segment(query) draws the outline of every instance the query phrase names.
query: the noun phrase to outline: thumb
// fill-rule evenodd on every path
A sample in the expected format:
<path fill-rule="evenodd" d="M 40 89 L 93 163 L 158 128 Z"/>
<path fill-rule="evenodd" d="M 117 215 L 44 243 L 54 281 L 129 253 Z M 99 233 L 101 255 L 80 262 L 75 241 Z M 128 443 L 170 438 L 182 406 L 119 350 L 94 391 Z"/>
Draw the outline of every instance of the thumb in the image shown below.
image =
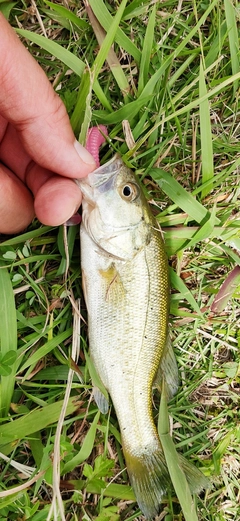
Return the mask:
<path fill-rule="evenodd" d="M 45 168 L 67 177 L 76 178 L 85 176 L 95 168 L 94 160 L 87 150 L 76 141 L 70 125 L 69 119 L 64 105 L 52 88 L 44 72 L 20 41 L 3 16 L 0 13 L 0 32 L 1 36 L 0 57 L 0 112 L 17 130 L 27 152 L 34 161 Z"/>

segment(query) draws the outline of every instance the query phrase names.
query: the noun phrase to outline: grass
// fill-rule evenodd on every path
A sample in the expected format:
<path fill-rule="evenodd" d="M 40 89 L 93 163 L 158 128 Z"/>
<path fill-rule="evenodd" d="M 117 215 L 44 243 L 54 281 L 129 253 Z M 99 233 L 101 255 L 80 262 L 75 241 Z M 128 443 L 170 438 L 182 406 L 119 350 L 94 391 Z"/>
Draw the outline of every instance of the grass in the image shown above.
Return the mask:
<path fill-rule="evenodd" d="M 173 441 L 178 451 L 201 468 L 213 486 L 194 500 L 199 521 L 240 521 L 240 469 L 239 366 L 240 326 L 239 305 L 240 226 L 239 205 L 239 115 L 239 44 L 238 37 L 239 9 L 236 0 L 147 2 L 135 0 L 125 3 L 102 0 L 90 0 L 87 13 L 83 3 L 71 1 L 55 3 L 38 1 L 33 11 L 26 2 L 0 3 L 30 50 L 45 70 L 67 107 L 76 134 L 84 141 L 89 116 L 92 124 L 107 123 L 111 141 L 102 151 L 102 160 L 106 161 L 116 149 L 135 168 L 163 230 L 171 269 L 172 290 L 170 328 L 179 368 L 181 383 L 178 394 L 169 405 L 170 422 Z M 125 469 L 117 420 L 111 408 L 108 415 L 100 415 L 92 397 L 91 367 L 87 356 L 86 311 L 82 298 L 77 227 L 52 229 L 34 221 L 25 233 L 16 237 L 1 237 L 0 251 L 1 321 L 1 401 L 0 450 L 2 461 L 0 472 L 0 519 L 43 521 L 47 519 L 74 521 L 78 519 L 104 521 L 143 519 L 134 499 Z M 161 520 L 175 521 L 184 519 L 177 496 L 164 499 Z M 78 323 L 76 310 L 78 298 L 81 303 L 81 338 L 78 346 Z M 98 40 L 102 35 L 99 24 L 109 33 L 99 52 Z M 154 415 L 158 416 L 159 396 L 154 393 Z M 129 125 L 134 141 L 127 139 Z M 58 425 L 61 412 L 66 416 Z M 66 405 L 66 391 L 71 397 Z M 76 367 L 78 349 L 81 356 Z M 64 251 L 67 238 L 68 254 Z"/>

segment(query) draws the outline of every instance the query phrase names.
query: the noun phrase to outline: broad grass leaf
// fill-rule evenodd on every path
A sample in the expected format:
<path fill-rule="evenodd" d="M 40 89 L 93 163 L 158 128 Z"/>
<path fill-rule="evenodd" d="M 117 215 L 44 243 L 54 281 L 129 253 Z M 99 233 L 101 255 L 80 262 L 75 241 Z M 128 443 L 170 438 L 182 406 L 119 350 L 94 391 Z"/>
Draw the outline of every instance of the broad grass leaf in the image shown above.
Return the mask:
<path fill-rule="evenodd" d="M 0 266 L 0 318 L 1 316 L 0 325 L 0 347 L 2 360 L 10 355 L 10 359 L 12 359 L 11 355 L 17 351 L 17 325 L 15 301 L 10 276 L 7 269 Z M 9 371 L 6 367 L 10 365 L 5 363 L 5 373 L 9 374 L 1 375 L 0 394 L 0 416 L 4 418 L 8 413 L 15 383 L 16 357 Z M 4 365 L 2 368 L 4 373 Z"/>
<path fill-rule="evenodd" d="M 11 447 L 8 445 L 8 449 L 6 453 L 4 445 L 6 444 L 12 444 L 12 448 L 16 442 L 29 436 L 35 432 L 43 430 L 50 425 L 54 425 L 58 420 L 62 409 L 63 401 L 59 401 L 41 408 L 38 408 L 19 418 L 13 420 L 0 426 L 0 441 L 1 451 L 5 454 L 11 451 Z M 71 397 L 67 407 L 66 415 L 72 414 L 79 406 L 76 400 L 76 397 Z"/>
<path fill-rule="evenodd" d="M 8 20 L 10 13 L 12 9 L 16 4 L 18 2 L 12 2 L 5 0 L 7 1 L 0 2 L 0 11 L 7 20 Z"/>
<path fill-rule="evenodd" d="M 72 53 L 57 43 L 45 37 L 31 31 L 22 29 L 16 29 L 17 33 L 33 42 L 41 47 L 57 58 L 76 74 L 81 77 L 82 74 L 85 68 L 85 63 Z"/>
<path fill-rule="evenodd" d="M 132 501 L 136 501 L 136 499 L 133 491 L 131 487 L 130 486 L 112 483 L 108 484 L 106 484 L 106 487 L 102 490 L 102 494 L 105 496 L 114 498 Z M 97 492 L 94 486 L 94 483 L 89 483 L 86 488 L 87 492 L 92 493 L 97 493 Z"/>
<path fill-rule="evenodd" d="M 202 172 L 202 184 L 212 179 L 214 175 L 213 154 L 213 147 L 212 138 L 211 123 L 209 101 L 210 100 L 206 99 L 200 102 L 199 106 L 200 124 L 201 148 Z M 207 89 L 204 74 L 202 62 L 200 63 L 199 82 L 199 93 L 200 99 L 207 94 Z M 201 194 L 203 199 L 212 189 L 211 183 L 208 187 L 203 189 Z"/>
<path fill-rule="evenodd" d="M 186 299 L 192 308 L 196 311 L 199 316 L 202 316 L 202 313 L 195 299 L 192 294 L 183 281 L 171 267 L 169 268 L 170 272 L 170 275 L 171 285 L 180 293 L 183 300 Z"/>
<path fill-rule="evenodd" d="M 49 353 L 55 348 L 62 342 L 63 342 L 72 335 L 72 328 L 68 328 L 68 329 L 57 335 L 47 342 L 42 346 L 33 354 L 26 361 L 21 368 L 21 372 L 25 370 L 27 368 L 31 366 L 35 366 L 35 365 L 38 361 Z"/>
<path fill-rule="evenodd" d="M 161 442 L 169 473 L 180 504 L 186 521 L 198 521 L 198 519 L 194 503 L 185 475 L 179 463 L 179 458 L 169 431 L 169 420 L 167 406 L 167 400 L 165 391 L 165 387 L 163 384 L 160 406 L 158 425 L 158 429 Z"/>
<path fill-rule="evenodd" d="M 64 18 L 68 20 L 75 25 L 80 29 L 85 29 L 89 27 L 89 23 L 84 20 L 80 18 L 72 11 L 61 5 L 52 2 L 47 0 L 44 0 L 45 4 L 46 4 L 57 13 Z"/>
<path fill-rule="evenodd" d="M 86 70 L 81 82 L 77 102 L 71 118 L 71 122 L 74 132 L 80 136 L 81 143 L 85 144 L 87 129 L 89 125 L 91 110 L 90 106 L 91 94 L 94 83 L 97 79 L 102 66 L 107 58 L 110 49 L 115 37 L 127 0 L 122 0 L 121 4 L 118 9 L 110 27 L 109 28 L 95 60 L 90 70 Z"/>
<path fill-rule="evenodd" d="M 90 455 L 93 449 L 93 448 L 95 441 L 97 426 L 100 416 L 100 412 L 98 411 L 92 423 L 90 428 L 85 437 L 81 448 L 77 455 L 75 456 L 69 461 L 65 464 L 62 473 L 64 474 L 70 472 L 77 466 L 84 462 Z"/>
<path fill-rule="evenodd" d="M 140 65 L 138 85 L 138 92 L 140 95 L 142 91 L 147 82 L 149 71 L 151 60 L 151 55 L 154 36 L 154 32 L 156 19 L 156 6 L 153 6 L 153 8 L 149 18 L 146 30 L 141 57 L 141 61 Z"/>
<path fill-rule="evenodd" d="M 13 350 L 10 350 L 2 357 L 1 362 L 2 363 L 6 365 L 13 365 L 15 362 L 17 358 L 17 352 Z"/>
<path fill-rule="evenodd" d="M 212 235 L 212 233 L 214 229 L 214 225 L 216 221 L 216 208 L 213 208 L 212 212 L 210 214 L 209 218 L 194 234 L 192 238 L 186 245 L 187 248 L 189 248 L 204 240 L 209 239 Z"/>
<path fill-rule="evenodd" d="M 0 374 L 2 377 L 6 377 L 10 375 L 12 371 L 11 367 L 8 366 L 1 363 L 0 364 Z"/>
<path fill-rule="evenodd" d="M 237 25 L 236 15 L 237 13 L 237 9 L 231 0 L 224 0 L 224 6 L 227 26 L 229 43 L 231 60 L 232 73 L 236 74 L 240 71 L 239 50 L 239 28 Z M 240 81 L 236 81 L 233 85 L 234 93 L 235 93 L 238 87 Z"/>
<path fill-rule="evenodd" d="M 105 4 L 102 0 L 89 0 L 89 3 L 95 15 L 99 22 L 107 33 L 111 26 L 113 22 L 113 18 L 109 12 Z M 115 40 L 124 50 L 134 57 L 134 58 L 138 63 L 141 57 L 141 53 L 136 46 L 126 35 L 122 30 L 123 29 L 118 28 L 116 34 Z"/>
<path fill-rule="evenodd" d="M 103 112 L 99 115 L 97 111 L 93 111 L 93 115 L 98 119 L 100 123 L 108 124 L 112 124 L 121 123 L 124 119 L 128 119 L 130 123 L 133 119 L 145 105 L 147 106 L 151 98 L 150 94 L 149 96 L 142 98 L 142 97 L 132 102 L 131 102 L 112 113 L 104 115 Z"/>
<path fill-rule="evenodd" d="M 191 217 L 196 222 L 200 223 L 208 216 L 208 212 L 206 208 L 191 195 L 191 193 L 187 192 L 173 176 L 167 172 L 159 168 L 155 168 L 151 170 L 151 175 L 153 179 L 157 182 L 160 187 L 166 194 L 174 203 Z"/>

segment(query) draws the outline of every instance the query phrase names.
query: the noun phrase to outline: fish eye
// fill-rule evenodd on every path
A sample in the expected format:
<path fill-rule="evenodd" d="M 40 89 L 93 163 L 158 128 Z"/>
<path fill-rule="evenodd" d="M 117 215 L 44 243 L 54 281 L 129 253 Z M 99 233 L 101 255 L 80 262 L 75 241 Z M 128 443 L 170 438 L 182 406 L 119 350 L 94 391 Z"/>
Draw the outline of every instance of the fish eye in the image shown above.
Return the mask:
<path fill-rule="evenodd" d="M 125 197 L 129 197 L 131 195 L 132 191 L 130 186 L 129 185 L 125 185 L 123 188 L 122 192 Z"/>
<path fill-rule="evenodd" d="M 134 201 L 139 194 L 139 190 L 138 186 L 133 183 L 129 183 L 122 185 L 122 186 L 120 190 L 120 194 L 122 198 L 123 199 L 132 202 L 130 201 Z"/>

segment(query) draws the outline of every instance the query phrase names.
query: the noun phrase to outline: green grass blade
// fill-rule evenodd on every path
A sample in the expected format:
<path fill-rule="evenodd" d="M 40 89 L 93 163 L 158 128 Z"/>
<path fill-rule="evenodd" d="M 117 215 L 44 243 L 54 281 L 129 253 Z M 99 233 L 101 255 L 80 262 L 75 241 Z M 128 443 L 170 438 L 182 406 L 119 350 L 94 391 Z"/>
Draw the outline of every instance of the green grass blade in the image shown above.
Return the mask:
<path fill-rule="evenodd" d="M 177 57 L 186 47 L 187 43 L 189 43 L 194 36 L 205 22 L 207 18 L 210 14 L 211 12 L 219 2 L 219 0 L 214 0 L 209 3 L 209 4 L 207 8 L 202 16 L 197 23 L 190 31 L 186 37 L 181 41 L 177 47 L 174 52 L 174 57 Z"/>
<path fill-rule="evenodd" d="M 65 474 L 72 471 L 75 467 L 81 464 L 86 460 L 87 460 L 91 453 L 93 449 L 94 444 L 96 435 L 97 426 L 100 416 L 100 411 L 98 411 L 92 423 L 90 428 L 85 437 L 81 448 L 78 454 L 65 464 L 62 473 Z"/>
<path fill-rule="evenodd" d="M 133 0 L 133 1 L 129 3 L 129 4 L 126 8 L 124 14 L 124 19 L 134 18 L 132 17 L 137 16 L 138 16 L 139 10 L 138 12 L 139 7 L 143 9 L 144 15 L 146 12 L 146 0 L 145 2 L 145 6 L 144 3 L 142 0 Z M 147 6 L 149 3 L 150 2 L 147 2 Z"/>
<path fill-rule="evenodd" d="M 210 90 L 204 95 L 200 98 L 200 97 L 191 102 L 180 109 L 176 110 L 176 111 L 165 118 L 165 122 L 169 121 L 179 115 L 187 113 L 198 106 L 203 102 L 208 99 L 215 96 L 221 92 L 224 92 L 225 89 L 236 81 L 240 79 L 240 73 L 238 73 L 223 81 L 218 85 Z"/>
<path fill-rule="evenodd" d="M 159 434 L 163 450 L 166 460 L 169 473 L 180 504 L 186 521 L 198 521 L 198 518 L 193 500 L 185 475 L 179 463 L 179 458 L 169 431 L 169 420 L 168 416 L 167 403 L 164 381 L 163 380 L 163 385 L 160 406 L 158 425 Z"/>
<path fill-rule="evenodd" d="M 95 80 L 97 79 L 103 64 L 107 58 L 110 49 L 115 37 L 117 29 L 121 20 L 127 0 L 122 0 L 122 2 L 118 9 L 116 14 L 101 46 L 97 56 L 91 68 L 91 71 L 87 70 L 84 75 L 80 85 L 78 99 L 73 113 L 71 118 L 71 122 L 74 132 L 80 136 L 80 140 L 82 144 L 85 144 L 88 126 L 91 119 L 90 114 L 91 109 L 90 108 L 91 93 Z"/>
<path fill-rule="evenodd" d="M 79 76 L 81 76 L 85 68 L 85 63 L 69 51 L 57 43 L 42 36 L 28 30 L 16 29 L 17 33 L 35 43 L 44 49 L 57 58 L 62 62 L 69 68 Z"/>
<path fill-rule="evenodd" d="M 130 88 L 127 78 L 115 52 L 112 46 L 109 49 L 106 60 L 117 83 L 123 95 L 125 103 L 128 101 L 128 95 Z M 106 36 L 106 33 L 102 27 L 99 23 L 90 6 L 87 6 L 87 13 L 96 37 L 99 44 L 101 46 Z"/>
<path fill-rule="evenodd" d="M 95 15 L 99 22 L 105 30 L 107 33 L 113 24 L 113 19 L 107 8 L 105 4 L 102 0 L 89 0 L 89 3 Z M 116 42 L 138 62 L 140 62 L 141 57 L 141 53 L 136 46 L 125 34 L 119 27 L 116 33 L 116 39 L 115 37 Z"/>
<path fill-rule="evenodd" d="M 148 82 L 143 89 L 139 98 L 140 99 L 150 95 L 153 95 L 157 82 L 161 79 L 167 69 L 171 65 L 172 61 L 172 56 L 169 56 L 159 68 L 152 76 Z"/>
<path fill-rule="evenodd" d="M 208 213 L 207 209 L 203 206 L 188 192 L 180 185 L 177 180 L 172 177 L 169 173 L 162 170 L 163 169 L 155 168 L 151 170 L 151 175 L 153 179 L 157 182 L 160 187 L 168 196 L 171 200 L 192 218 L 195 222 L 201 223 L 207 217 Z"/>
<path fill-rule="evenodd" d="M 9 352 L 17 352 L 17 329 L 16 310 L 14 296 L 10 276 L 7 269 L 0 267 L 0 349 L 1 357 L 0 364 L 2 359 L 2 358 L 7 356 Z M 1 376 L 0 391 L 0 417 L 4 417 L 8 414 L 15 382 L 15 376 L 16 362 L 12 363 L 10 375 L 5 376 Z"/>
<path fill-rule="evenodd" d="M 72 328 L 68 328 L 68 329 L 57 335 L 47 342 L 37 350 L 34 354 L 30 356 L 26 362 L 20 367 L 21 372 L 31 366 L 35 366 L 38 361 L 49 353 L 55 348 L 62 342 L 63 342 L 70 337 L 71 337 L 72 333 Z"/>
<path fill-rule="evenodd" d="M 130 123 L 136 115 L 143 106 L 148 104 L 147 103 L 151 98 L 150 94 L 149 96 L 144 98 L 140 97 L 134 101 L 129 103 L 125 106 L 122 107 L 118 110 L 109 114 L 103 115 L 103 114 L 99 117 L 97 112 L 93 112 L 93 115 L 102 123 L 109 124 L 116 124 L 121 122 L 126 118 Z"/>
<path fill-rule="evenodd" d="M 90 101 L 92 85 L 93 84 L 91 75 L 90 71 L 86 69 L 83 74 L 79 88 L 78 98 L 73 113 L 71 117 L 71 124 L 76 136 L 80 136 L 81 129 L 86 118 L 89 118 Z M 81 135 L 81 143 L 85 146 L 86 136 L 86 128 L 85 131 L 85 136 Z M 89 121 L 92 119 L 90 117 Z"/>
<path fill-rule="evenodd" d="M 230 49 L 231 62 L 232 72 L 233 74 L 237 74 L 240 69 L 239 54 L 240 49 L 239 48 L 239 30 L 237 26 L 236 16 L 237 8 L 235 8 L 231 0 L 224 0 L 224 4 L 226 20 L 228 32 L 229 45 Z M 233 85 L 234 93 L 235 93 L 238 87 L 239 83 L 237 80 Z"/>
<path fill-rule="evenodd" d="M 197 227 L 176 226 L 178 227 L 162 228 L 164 236 L 165 247 L 169 258 L 180 250 L 182 250 L 187 241 L 192 239 L 192 238 L 198 229 Z"/>
<path fill-rule="evenodd" d="M 47 0 L 44 0 L 45 4 L 46 4 L 57 13 L 64 18 L 68 20 L 74 24 L 79 28 L 81 29 L 85 29 L 89 27 L 89 24 L 84 20 L 83 20 L 77 16 L 69 9 L 61 5 L 59 5 Z"/>
<path fill-rule="evenodd" d="M 191 240 L 187 243 L 187 248 L 191 247 L 204 240 L 210 237 L 211 236 L 214 229 L 215 220 L 216 216 L 216 208 L 213 208 L 209 218 L 200 228 L 193 236 Z"/>
<path fill-rule="evenodd" d="M 1 248 L 6 246 L 10 246 L 19 245 L 19 243 L 24 242 L 31 240 L 36 237 L 41 237 L 39 236 L 44 235 L 48 232 L 53 230 L 54 228 L 50 226 L 41 226 L 34 230 L 33 230 L 11 238 L 1 242 L 0 247 Z"/>
<path fill-rule="evenodd" d="M 213 154 L 213 148 L 211 127 L 210 110 L 208 98 L 200 103 L 199 107 L 200 121 L 201 150 L 202 162 L 202 184 L 212 179 L 214 175 Z M 207 89 L 204 74 L 202 62 L 200 63 L 199 84 L 199 94 L 201 98 L 207 94 Z M 206 188 L 202 190 L 202 199 L 212 190 L 212 184 Z"/>
<path fill-rule="evenodd" d="M 34 410 L 29 413 L 8 423 L 0 426 L 0 442 L 1 450 L 5 455 L 4 444 L 14 444 L 19 440 L 25 438 L 36 432 L 40 431 L 46 428 L 47 426 L 52 425 L 57 422 L 62 409 L 63 401 L 60 401 Z M 76 397 L 71 397 L 67 407 L 66 415 L 74 413 L 80 405 L 76 401 Z M 12 449 L 8 450 L 8 452 Z"/>
<path fill-rule="evenodd" d="M 116 14 L 114 18 L 103 42 L 100 49 L 95 61 L 92 67 L 92 71 L 94 76 L 94 81 L 98 76 L 100 71 L 103 64 L 107 58 L 108 53 L 113 42 L 123 14 L 127 1 L 128 0 L 123 0 L 117 10 Z"/>
<path fill-rule="evenodd" d="M 190 111 L 198 106 L 203 102 L 208 99 L 224 91 L 228 86 L 232 84 L 236 81 L 240 79 L 240 72 L 223 81 L 218 85 L 209 91 L 205 95 L 200 98 L 199 97 L 189 103 L 181 108 L 176 110 L 168 115 L 169 116 L 164 117 L 164 122 L 166 123 L 179 116 L 184 114 L 188 114 Z M 129 152 L 126 156 L 126 158 L 131 157 L 146 141 L 155 130 L 163 124 L 162 120 L 158 122 L 143 136 Z M 160 110 L 160 114 L 164 115 L 165 109 Z"/>
<path fill-rule="evenodd" d="M 1 1 L 0 4 L 0 11 L 7 20 L 8 20 L 10 13 L 13 7 L 15 6 L 16 2 L 5 1 Z"/>
<path fill-rule="evenodd" d="M 93 87 L 93 89 L 95 93 L 103 107 L 111 113 L 113 110 L 109 101 L 100 84 L 98 80 L 95 80 Z"/>
<path fill-rule="evenodd" d="M 142 91 L 147 82 L 149 72 L 150 64 L 150 60 L 152 49 L 154 34 L 156 18 L 156 5 L 154 5 L 148 23 L 145 36 L 143 45 L 141 61 L 140 65 L 138 85 L 138 92 L 140 95 Z"/>
<path fill-rule="evenodd" d="M 91 481 L 86 487 L 87 492 L 92 493 L 90 494 L 99 493 L 97 494 L 102 493 L 103 495 L 104 496 L 119 499 L 131 501 L 136 501 L 136 499 L 133 491 L 131 487 L 130 486 L 113 483 L 107 484 L 105 489 L 99 491 L 99 489 L 93 481 Z"/>
<path fill-rule="evenodd" d="M 171 286 L 175 288 L 181 294 L 181 298 L 187 300 L 190 305 L 198 315 L 202 317 L 202 313 L 197 303 L 192 294 L 183 281 L 171 267 L 169 268 L 170 274 L 170 276 Z"/>

